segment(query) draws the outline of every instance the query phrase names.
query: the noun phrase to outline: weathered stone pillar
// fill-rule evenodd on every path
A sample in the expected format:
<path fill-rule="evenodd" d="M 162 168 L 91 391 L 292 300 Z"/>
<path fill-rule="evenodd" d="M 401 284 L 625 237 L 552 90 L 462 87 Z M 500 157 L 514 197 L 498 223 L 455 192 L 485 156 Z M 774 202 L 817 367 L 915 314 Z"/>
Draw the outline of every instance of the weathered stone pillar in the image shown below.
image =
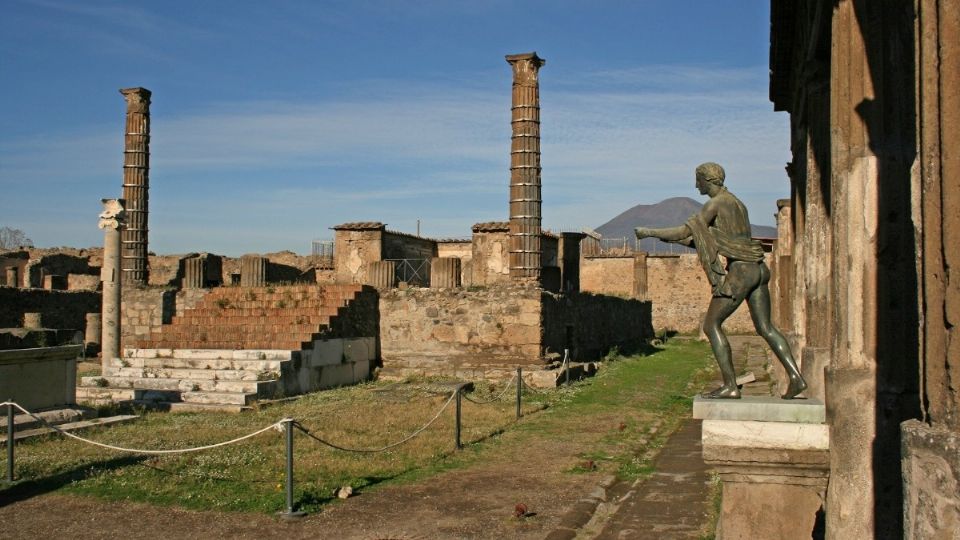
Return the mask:
<path fill-rule="evenodd" d="M 914 222 L 917 230 L 919 285 L 918 289 L 921 312 L 920 339 L 920 373 L 923 383 L 919 400 L 925 420 L 910 420 L 901 424 L 904 509 L 904 535 L 906 539 L 948 538 L 960 528 L 960 383 L 960 274 L 957 270 L 960 266 L 960 178 L 960 107 L 960 1 L 919 0 L 917 4 L 917 34 L 919 154 L 913 180 L 913 195 L 919 211 L 915 211 Z"/>
<path fill-rule="evenodd" d="M 99 346 L 101 342 L 101 313 L 87 313 L 85 316 L 85 333 L 84 342 L 87 347 L 94 346 Z"/>
<path fill-rule="evenodd" d="M 143 285 L 148 284 L 148 206 L 150 119 L 149 111 L 151 92 L 143 87 L 120 89 L 127 103 L 123 176 L 123 196 L 126 202 L 127 224 L 122 233 L 122 266 L 124 283 Z"/>
<path fill-rule="evenodd" d="M 454 257 L 436 257 L 431 260 L 430 279 L 430 288 L 456 288 L 461 286 L 461 259 Z"/>
<path fill-rule="evenodd" d="M 23 328 L 28 329 L 39 329 L 43 328 L 42 318 L 42 314 L 37 312 L 28 312 L 23 314 Z"/>
<path fill-rule="evenodd" d="M 546 63 L 533 52 L 506 56 L 507 62 L 511 64 L 513 72 L 512 97 L 512 127 L 510 193 L 510 233 L 509 270 L 512 279 L 539 278 L 542 266 L 540 241 L 541 229 L 541 217 L 540 115 L 538 71 Z"/>
<path fill-rule="evenodd" d="M 269 262 L 267 258 L 256 255 L 243 255 L 241 258 L 240 285 L 244 287 L 258 287 L 266 285 Z"/>
<path fill-rule="evenodd" d="M 7 286 L 20 288 L 18 267 L 6 267 L 6 282 Z"/>
<path fill-rule="evenodd" d="M 374 261 L 369 263 L 367 273 L 367 284 L 378 289 L 390 289 L 396 287 L 396 261 Z"/>
<path fill-rule="evenodd" d="M 121 232 L 126 218 L 123 199 L 103 199 L 104 211 L 100 214 L 99 227 L 104 230 L 104 249 L 103 264 L 101 272 L 102 290 L 102 362 L 105 373 L 113 360 L 120 357 L 120 341 L 121 295 Z"/>
<path fill-rule="evenodd" d="M 182 288 L 189 289 L 203 288 L 205 284 L 205 278 L 206 272 L 204 259 L 200 257 L 191 257 L 183 261 L 184 267 L 184 276 L 182 282 Z"/>

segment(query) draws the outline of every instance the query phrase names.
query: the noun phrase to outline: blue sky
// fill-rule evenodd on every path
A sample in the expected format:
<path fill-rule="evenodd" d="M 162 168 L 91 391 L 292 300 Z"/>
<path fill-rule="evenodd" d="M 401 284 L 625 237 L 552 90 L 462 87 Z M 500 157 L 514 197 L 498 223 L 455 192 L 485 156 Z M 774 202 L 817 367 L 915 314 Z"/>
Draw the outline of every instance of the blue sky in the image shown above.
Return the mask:
<path fill-rule="evenodd" d="M 789 124 L 786 113 L 774 113 L 767 97 L 769 2 L 738 0 L 715 2 L 681 0 L 585 1 L 209 1 L 1 0 L 0 19 L 0 224 L 22 229 L 39 246 L 95 246 L 103 240 L 96 224 L 101 198 L 120 197 L 125 103 L 117 89 L 141 85 L 153 91 L 150 191 L 150 249 L 159 253 L 207 251 L 229 255 L 286 249 L 308 254 L 311 239 L 332 238 L 331 226 L 347 221 L 383 221 L 393 230 L 414 232 L 419 218 L 424 236 L 469 237 L 472 223 L 508 218 L 510 69 L 503 55 L 535 51 L 548 62 L 541 71 L 544 226 L 558 231 L 597 226 L 637 203 L 651 204 L 672 196 L 700 198 L 693 186 L 693 168 L 702 161 L 718 161 L 727 167 L 729 187 L 747 203 L 753 223 L 773 225 L 774 200 L 788 196 Z"/>

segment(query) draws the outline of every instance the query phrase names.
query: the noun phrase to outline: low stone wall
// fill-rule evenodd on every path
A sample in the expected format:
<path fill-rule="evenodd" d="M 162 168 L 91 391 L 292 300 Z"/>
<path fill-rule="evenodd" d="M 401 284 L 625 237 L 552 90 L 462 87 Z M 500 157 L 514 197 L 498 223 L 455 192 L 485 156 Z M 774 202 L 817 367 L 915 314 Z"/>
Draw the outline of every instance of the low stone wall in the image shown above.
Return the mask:
<path fill-rule="evenodd" d="M 542 318 L 544 326 L 544 351 L 562 353 L 564 348 L 570 349 L 570 360 L 581 362 L 599 360 L 614 347 L 628 349 L 655 335 L 651 318 L 651 303 L 647 301 L 604 295 L 581 293 L 562 295 L 544 293 L 542 297 Z"/>
<path fill-rule="evenodd" d="M 451 374 L 467 378 L 500 377 L 507 370 L 521 365 L 539 369 L 561 357 L 564 348 L 572 348 L 574 361 L 596 360 L 613 347 L 634 343 L 652 335 L 649 302 L 590 294 L 557 295 L 524 283 L 468 289 L 408 289 L 383 292 L 379 301 L 381 353 L 384 369 L 398 371 L 403 375 Z"/>
<path fill-rule="evenodd" d="M 84 330 L 86 325 L 86 313 L 99 313 L 101 309 L 101 293 L 92 291 L 55 291 L 40 289 L 18 289 L 10 287 L 0 287 L 0 328 L 16 328 L 22 326 L 24 313 L 40 313 L 43 326 L 47 328 L 59 329 Z"/>
<path fill-rule="evenodd" d="M 396 367 L 413 369 L 422 374 L 437 373 L 445 370 L 488 365 L 541 365 L 541 289 L 525 286 L 499 286 L 472 290 L 415 288 L 382 292 L 379 300 L 381 353 L 384 368 Z"/>

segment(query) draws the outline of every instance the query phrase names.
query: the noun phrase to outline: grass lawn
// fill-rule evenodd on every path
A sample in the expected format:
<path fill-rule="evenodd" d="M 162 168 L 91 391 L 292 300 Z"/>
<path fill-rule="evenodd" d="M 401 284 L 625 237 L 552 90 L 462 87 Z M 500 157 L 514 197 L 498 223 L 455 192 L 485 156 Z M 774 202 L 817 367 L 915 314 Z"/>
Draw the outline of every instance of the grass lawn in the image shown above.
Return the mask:
<path fill-rule="evenodd" d="M 714 373 L 708 345 L 691 340 L 672 340 L 661 349 L 629 356 L 611 355 L 597 376 L 561 389 L 524 393 L 524 419 L 515 422 L 514 390 L 507 390 L 501 401 L 482 405 L 463 400 L 463 451 L 454 449 L 454 403 L 450 403 L 433 425 L 403 445 L 379 453 L 353 453 L 328 448 L 297 432 L 295 438 L 296 503 L 311 512 L 333 499 L 335 489 L 345 485 L 368 490 L 392 483 L 414 481 L 442 470 L 464 467 L 476 462 L 521 456 L 532 441 L 581 444 L 583 450 L 566 469 L 569 474 L 602 471 L 630 479 L 647 473 L 656 449 L 691 410 L 691 398 Z M 276 429 L 237 444 L 194 453 L 157 456 L 126 454 L 51 435 L 17 444 L 15 464 L 19 483 L 0 490 L 0 498 L 19 492 L 60 492 L 199 509 L 274 512 L 284 508 L 284 436 Z M 405 438 L 435 416 L 451 395 L 437 382 L 421 380 L 404 383 L 375 382 L 308 395 L 296 400 L 244 414 L 146 413 L 134 423 L 83 432 L 82 436 L 107 444 L 144 449 L 188 448 L 217 443 L 250 433 L 287 417 L 294 418 L 318 437 L 349 448 L 378 448 Z M 471 396 L 477 400 L 495 397 L 504 389 L 481 382 Z M 5 471 L 7 455 L 3 452 L 0 469 Z"/>

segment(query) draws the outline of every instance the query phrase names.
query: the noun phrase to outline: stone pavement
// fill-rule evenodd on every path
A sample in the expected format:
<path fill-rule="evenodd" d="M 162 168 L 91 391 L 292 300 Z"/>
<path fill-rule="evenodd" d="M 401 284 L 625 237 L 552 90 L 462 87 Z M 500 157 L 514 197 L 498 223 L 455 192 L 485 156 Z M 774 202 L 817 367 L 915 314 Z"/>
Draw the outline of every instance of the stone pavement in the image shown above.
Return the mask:
<path fill-rule="evenodd" d="M 711 477 L 701 455 L 701 424 L 699 420 L 687 419 L 668 440 L 653 463 L 655 472 L 649 477 L 632 482 L 610 482 L 598 488 L 598 492 L 583 500 L 571 511 L 570 520 L 563 521 L 570 524 L 547 535 L 547 540 L 579 539 L 612 540 L 635 539 L 678 539 L 699 538 L 708 527 L 710 516 Z M 744 396 L 765 396 L 776 395 L 776 384 L 771 379 L 771 360 L 776 362 L 763 340 L 757 336 L 731 336 L 730 340 L 737 374 L 752 370 L 757 380 L 742 387 Z M 580 516 L 579 524 L 573 525 L 576 515 Z M 721 384 L 718 378 L 710 387 Z"/>
<path fill-rule="evenodd" d="M 648 478 L 636 481 L 628 491 L 609 504 L 617 505 L 596 536 L 591 536 L 597 540 L 698 538 L 708 518 L 710 476 L 701 456 L 701 421 L 687 420 L 669 439 L 654 462 L 655 472 Z"/>

